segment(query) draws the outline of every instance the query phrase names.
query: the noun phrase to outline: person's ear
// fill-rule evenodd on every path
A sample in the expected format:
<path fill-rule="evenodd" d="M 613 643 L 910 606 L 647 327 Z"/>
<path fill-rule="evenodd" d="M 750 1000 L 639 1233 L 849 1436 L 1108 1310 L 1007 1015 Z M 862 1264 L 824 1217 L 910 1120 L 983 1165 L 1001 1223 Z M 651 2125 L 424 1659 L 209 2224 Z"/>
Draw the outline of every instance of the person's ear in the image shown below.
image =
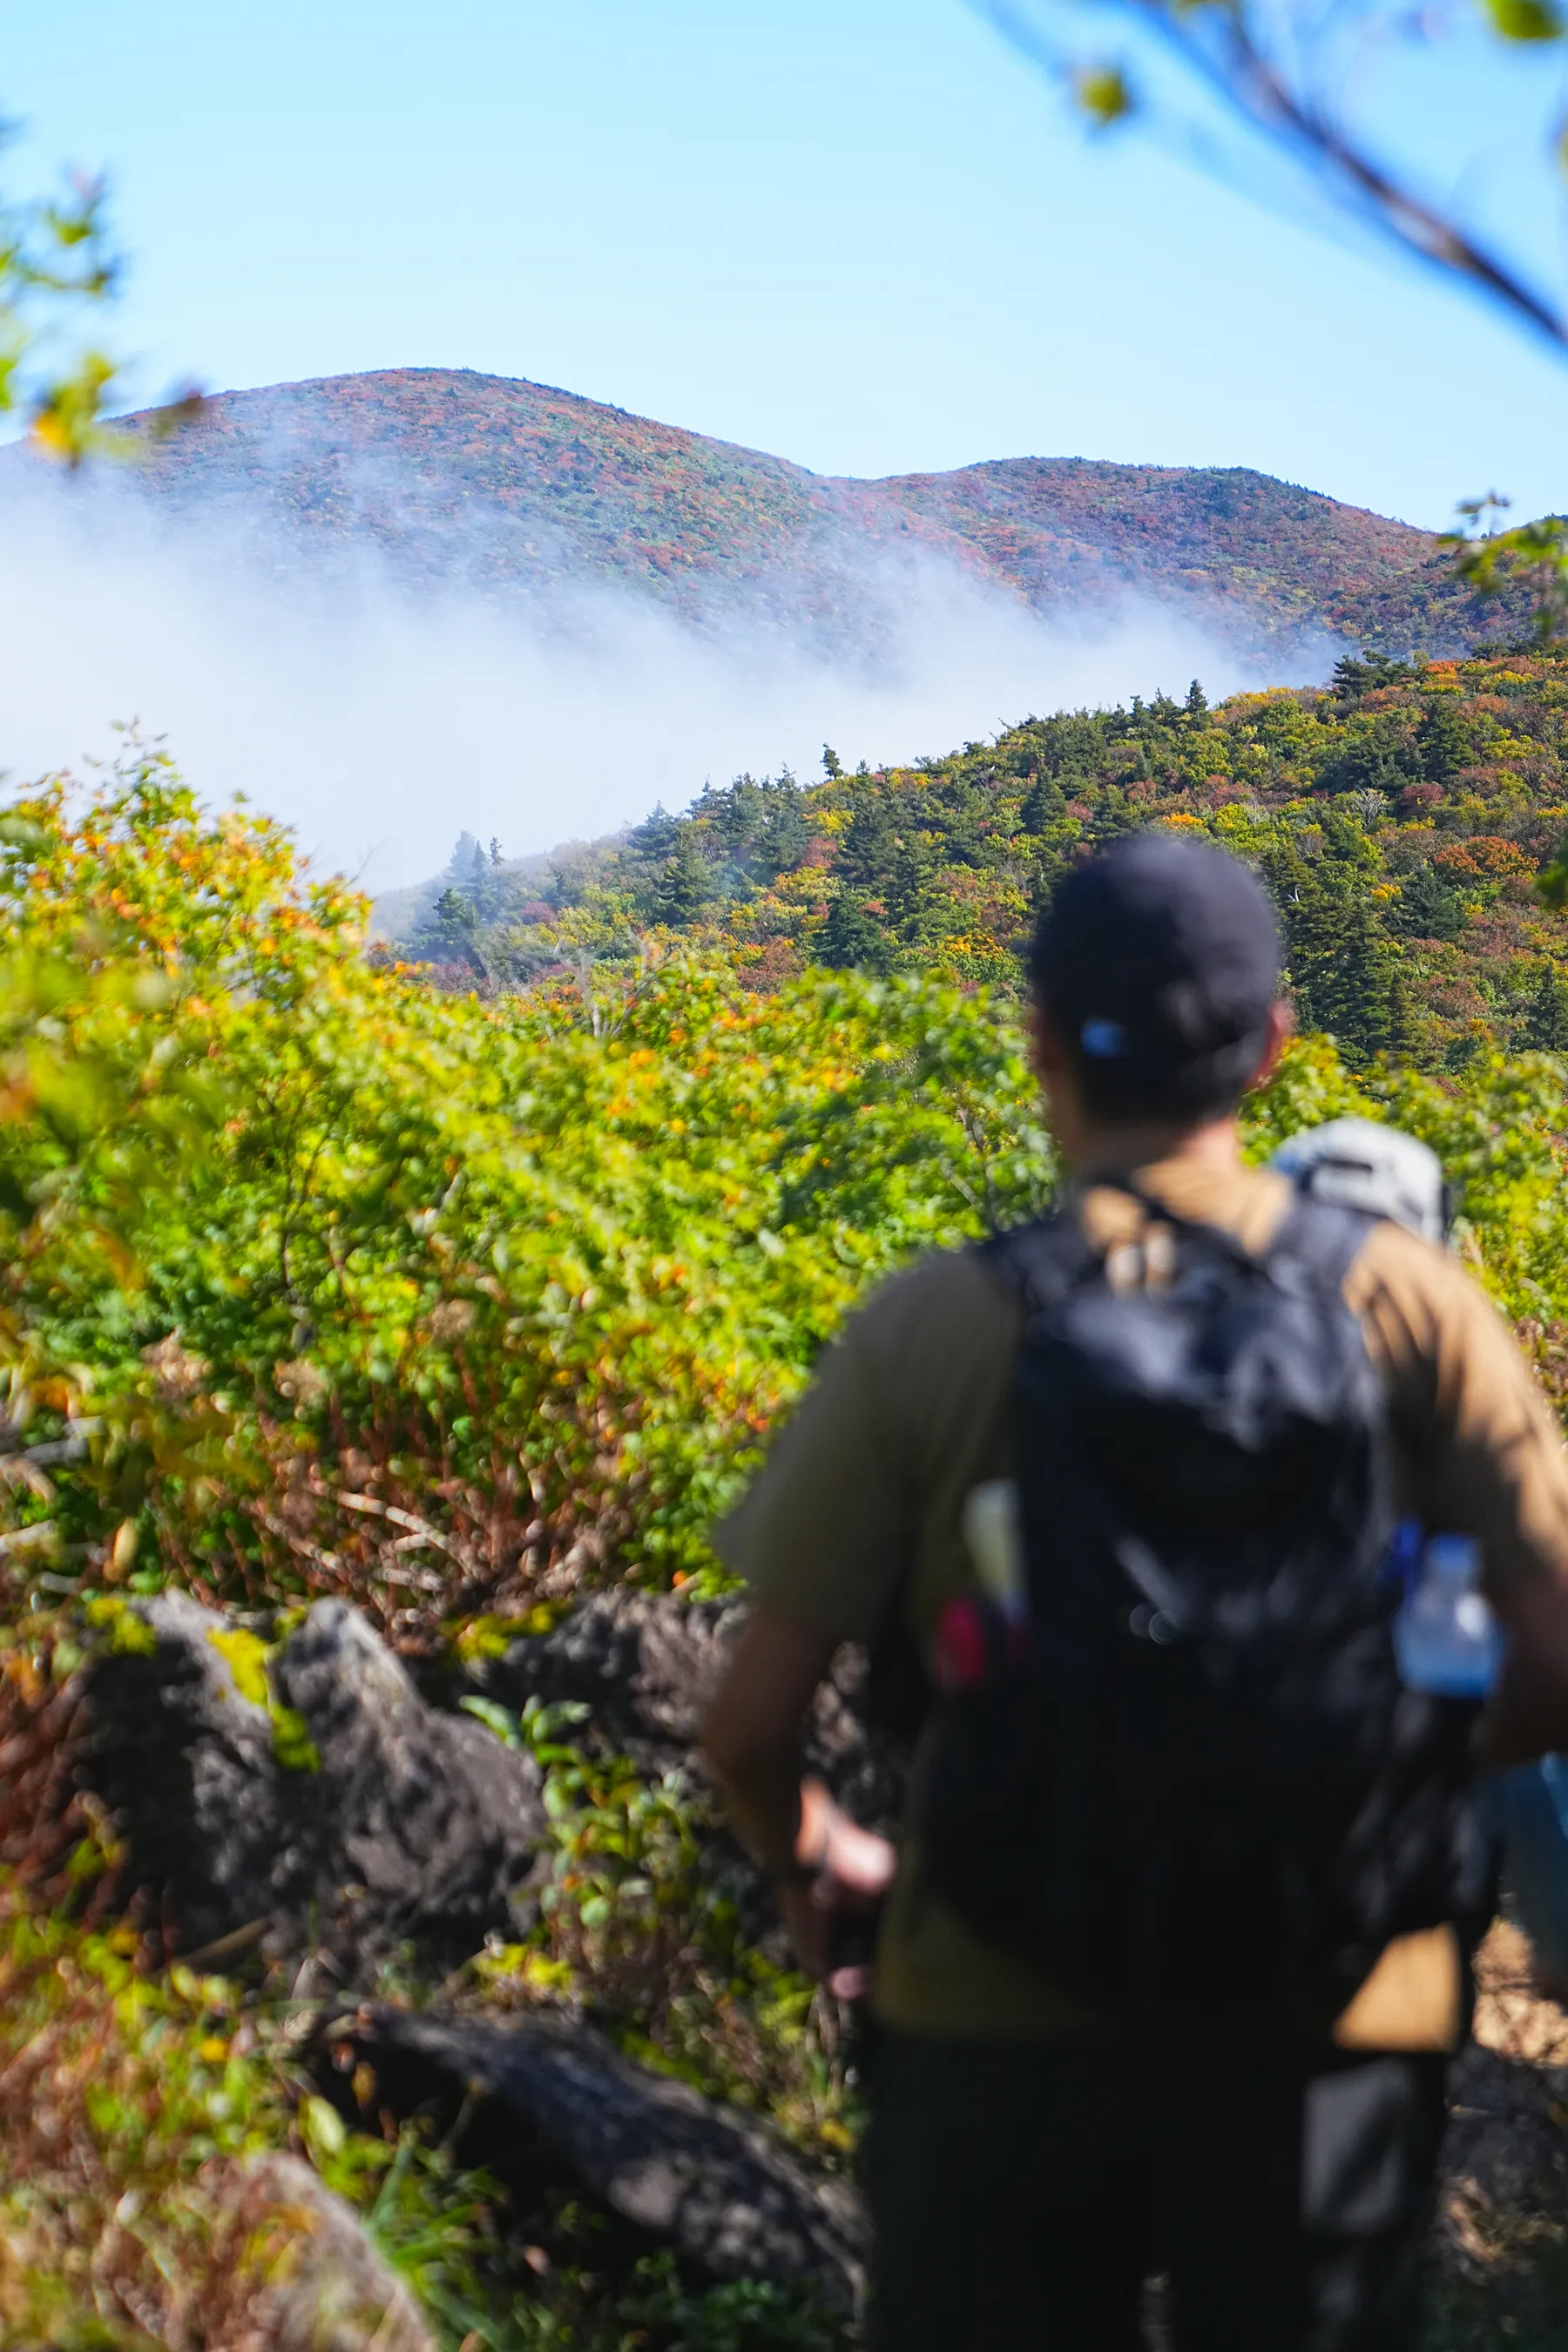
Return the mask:
<path fill-rule="evenodd" d="M 1047 1007 L 1031 999 L 1027 1017 L 1030 1063 L 1040 1087 L 1047 1126 L 1070 1164 L 1078 1160 L 1083 1146 L 1085 1118 L 1077 1070 L 1068 1048 Z"/>
<path fill-rule="evenodd" d="M 1294 1031 L 1294 1014 L 1289 1003 L 1281 999 L 1272 1003 L 1268 1016 L 1264 1043 L 1256 1069 L 1248 1083 L 1248 1091 L 1265 1084 L 1275 1073 L 1286 1046 Z"/>
<path fill-rule="evenodd" d="M 1047 1091 L 1054 1091 L 1070 1069 L 1070 1061 L 1058 1033 L 1038 998 L 1031 996 L 1028 1003 L 1026 1016 L 1030 1065 L 1037 1077 Z"/>

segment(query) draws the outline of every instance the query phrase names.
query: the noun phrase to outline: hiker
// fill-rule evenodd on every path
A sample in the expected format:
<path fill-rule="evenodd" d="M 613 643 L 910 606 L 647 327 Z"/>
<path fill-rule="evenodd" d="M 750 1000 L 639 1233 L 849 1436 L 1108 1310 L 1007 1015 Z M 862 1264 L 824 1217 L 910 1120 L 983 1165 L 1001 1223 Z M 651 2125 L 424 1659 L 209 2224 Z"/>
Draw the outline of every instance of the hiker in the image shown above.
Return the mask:
<path fill-rule="evenodd" d="M 1546 1998 L 1568 2004 L 1568 1758 L 1553 1754 L 1493 1775 L 1485 1790 L 1486 1811 L 1502 1838 L 1502 1879 L 1507 1908 L 1531 1942 L 1537 1990 Z M 1393 1219 L 1436 1243 L 1447 1241 L 1452 1199 L 1436 1155 L 1418 1140 L 1384 1123 L 1344 1118 L 1289 1138 L 1270 1162 L 1316 1198 L 1330 1200 Z"/>
<path fill-rule="evenodd" d="M 876 1958 L 865 2174 L 876 2239 L 868 2324 L 873 2352 L 1132 2352 L 1144 2280 L 1163 2272 L 1181 2352 L 1397 2352 L 1416 2343 L 1420 2263 L 1444 2120 L 1446 2061 L 1468 2027 L 1467 1950 L 1489 1916 L 1485 1856 L 1467 1807 L 1477 1708 L 1399 1686 L 1383 1572 L 1396 1518 L 1474 1536 L 1509 1649 L 1480 1740 L 1499 1764 L 1568 1744 L 1568 1476 L 1558 1435 L 1506 1328 L 1453 1258 L 1394 1224 L 1298 1198 L 1285 1176 L 1240 1163 L 1235 1112 L 1287 1037 L 1273 911 L 1248 871 L 1215 848 L 1150 832 L 1121 842 L 1063 881 L 1032 949 L 1034 1059 L 1070 1183 L 1059 1218 L 917 1264 L 852 1317 L 717 1544 L 752 1591 L 753 1611 L 706 1725 L 705 1746 L 737 1827 L 772 1874 L 803 1965 L 831 1978 L 843 1927 L 886 1894 Z M 799 1725 L 840 1643 L 886 1643 L 903 1633 L 916 1642 L 931 1680 L 899 1858 L 801 1782 Z"/>

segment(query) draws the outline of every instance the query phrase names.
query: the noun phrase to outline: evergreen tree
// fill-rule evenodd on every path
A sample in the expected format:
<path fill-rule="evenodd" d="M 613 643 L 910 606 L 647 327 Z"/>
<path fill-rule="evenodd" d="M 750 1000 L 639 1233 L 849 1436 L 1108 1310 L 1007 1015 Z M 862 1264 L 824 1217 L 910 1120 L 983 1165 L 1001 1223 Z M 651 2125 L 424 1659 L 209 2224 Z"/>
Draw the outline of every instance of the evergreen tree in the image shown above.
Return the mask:
<path fill-rule="evenodd" d="M 1020 820 L 1025 831 L 1032 836 L 1038 836 L 1066 814 L 1066 795 L 1054 777 L 1042 773 L 1034 779 L 1023 802 Z"/>
<path fill-rule="evenodd" d="M 445 964 L 465 964 L 482 977 L 488 969 L 477 938 L 478 924 L 475 908 L 458 888 L 448 884 L 411 942 L 415 954 L 422 960 Z"/>
<path fill-rule="evenodd" d="M 710 869 L 699 851 L 690 827 L 681 826 L 673 856 L 663 867 L 654 896 L 654 911 L 657 921 L 675 929 L 692 925 L 711 902 L 714 895 Z"/>
<path fill-rule="evenodd" d="M 751 854 L 765 826 L 773 785 L 758 783 L 748 772 L 737 777 L 727 790 L 719 793 L 707 789 L 693 813 L 697 817 L 709 819 L 727 853 L 743 862 Z"/>
<path fill-rule="evenodd" d="M 1191 682 L 1185 700 L 1184 707 L 1187 717 L 1195 723 L 1207 718 L 1210 707 L 1200 680 L 1194 677 Z"/>
<path fill-rule="evenodd" d="M 453 943 L 472 931 L 475 919 L 472 907 L 456 887 L 448 887 L 440 896 L 434 911 L 434 923 L 437 933 L 445 942 Z"/>
<path fill-rule="evenodd" d="M 888 969 L 889 945 L 885 932 L 867 912 L 859 898 L 848 890 L 840 890 L 831 906 L 816 947 L 816 959 L 833 970 L 868 969 L 879 971 Z"/>
<path fill-rule="evenodd" d="M 1550 966 L 1529 1006 L 1525 1030 L 1529 1044 L 1536 1049 L 1568 1057 L 1568 979 L 1558 966 Z"/>
<path fill-rule="evenodd" d="M 1409 1008 L 1395 991 L 1396 954 L 1382 929 L 1360 869 L 1330 858 L 1310 866 L 1292 842 L 1279 848 L 1268 860 L 1268 877 L 1281 915 L 1289 982 L 1302 1027 L 1329 1031 L 1355 1059 L 1388 1053 L 1394 1026 L 1409 1020 Z"/>
<path fill-rule="evenodd" d="M 663 861 L 675 851 L 681 829 L 680 822 L 658 803 L 648 817 L 632 830 L 627 837 L 628 847 L 637 855 L 653 861 Z"/>
<path fill-rule="evenodd" d="M 1368 899 L 1360 894 L 1346 898 L 1326 891 L 1302 928 L 1306 987 L 1312 1026 L 1326 1029 L 1354 1055 L 1374 1056 L 1390 1051 L 1394 971 L 1392 950 Z"/>
<path fill-rule="evenodd" d="M 897 831 L 887 799 L 880 791 L 856 795 L 850 824 L 844 836 L 838 868 L 843 880 L 855 889 L 877 894 L 886 882 L 897 845 Z"/>
<path fill-rule="evenodd" d="M 1361 659 L 1349 656 L 1342 656 L 1332 669 L 1331 685 L 1337 698 L 1354 699 L 1373 689 L 1391 685 L 1410 675 L 1411 666 L 1399 658 L 1364 649 Z"/>
<path fill-rule="evenodd" d="M 1395 795 L 1410 778 L 1404 748 L 1378 725 L 1363 730 L 1333 752 L 1319 772 L 1318 782 L 1333 793 L 1376 791 Z"/>
<path fill-rule="evenodd" d="M 1395 1066 L 1424 1067 L 1427 1057 L 1425 1034 L 1404 972 L 1395 965 L 1389 988 L 1387 1003 L 1387 1031 L 1384 1049 L 1389 1059 Z"/>
<path fill-rule="evenodd" d="M 1445 694 L 1430 697 L 1416 730 L 1416 748 L 1423 775 L 1435 782 L 1445 782 L 1475 760 L 1474 736 L 1463 715 L 1457 697 Z"/>
<path fill-rule="evenodd" d="M 837 751 L 825 743 L 822 753 L 822 764 L 825 775 L 829 781 L 836 781 L 842 778 L 845 772 Z"/>
<path fill-rule="evenodd" d="M 1407 936 L 1449 942 L 1458 938 L 1465 925 L 1462 902 L 1431 866 L 1419 866 L 1402 877 L 1401 896 L 1392 919 L 1396 928 Z"/>
<path fill-rule="evenodd" d="M 896 845 L 884 894 L 891 924 L 903 935 L 914 929 L 929 899 L 930 888 L 937 865 L 937 852 L 923 831 L 912 831 Z"/>
<path fill-rule="evenodd" d="M 788 785 L 775 784 L 769 796 L 757 847 L 769 880 L 801 865 L 813 836 L 805 815 L 801 790 L 792 780 Z"/>

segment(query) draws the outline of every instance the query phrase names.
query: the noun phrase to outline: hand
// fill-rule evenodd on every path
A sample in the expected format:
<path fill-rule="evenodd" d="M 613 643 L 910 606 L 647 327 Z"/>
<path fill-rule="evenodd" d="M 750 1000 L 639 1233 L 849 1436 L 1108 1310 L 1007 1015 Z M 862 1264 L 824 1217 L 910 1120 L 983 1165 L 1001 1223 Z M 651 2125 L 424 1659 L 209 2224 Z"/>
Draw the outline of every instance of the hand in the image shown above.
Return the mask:
<path fill-rule="evenodd" d="M 778 1889 L 780 1907 L 801 1968 L 841 2000 L 856 1999 L 868 1989 L 872 1971 L 865 1964 L 845 1965 L 837 1958 L 844 1927 L 850 1921 L 868 1922 L 879 1909 L 897 1866 L 895 1850 L 888 1840 L 858 1827 L 835 1804 L 822 1782 L 807 1780 L 801 1789 L 801 1823 L 795 1849 L 797 1862 L 815 1874 L 783 1881 Z"/>

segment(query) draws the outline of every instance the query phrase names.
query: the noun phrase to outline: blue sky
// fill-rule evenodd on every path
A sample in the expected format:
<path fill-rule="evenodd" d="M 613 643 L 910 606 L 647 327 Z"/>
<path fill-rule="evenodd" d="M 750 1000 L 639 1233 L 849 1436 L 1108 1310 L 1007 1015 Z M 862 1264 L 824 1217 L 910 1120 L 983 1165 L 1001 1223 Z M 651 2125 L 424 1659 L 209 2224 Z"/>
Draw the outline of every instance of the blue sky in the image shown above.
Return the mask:
<path fill-rule="evenodd" d="M 459 364 L 554 383 L 837 472 L 884 473 L 1026 453 L 1257 467 L 1413 520 L 1441 526 L 1460 497 L 1497 485 L 1528 512 L 1568 505 L 1568 369 L 1459 295 L 1357 240 L 1324 238 L 1138 137 L 1086 138 L 1047 83 L 961 0 L 676 0 L 657 11 L 636 0 L 280 0 L 214 8 L 208 0 L 85 1 L 69 10 L 9 8 L 0 100 L 27 129 L 12 183 L 66 161 L 107 167 L 132 270 L 118 333 L 145 394 L 189 375 L 213 388 L 405 363 Z M 1405 133 L 1463 125 L 1470 194 L 1510 203 L 1509 110 L 1458 54 L 1433 65 Z"/>

